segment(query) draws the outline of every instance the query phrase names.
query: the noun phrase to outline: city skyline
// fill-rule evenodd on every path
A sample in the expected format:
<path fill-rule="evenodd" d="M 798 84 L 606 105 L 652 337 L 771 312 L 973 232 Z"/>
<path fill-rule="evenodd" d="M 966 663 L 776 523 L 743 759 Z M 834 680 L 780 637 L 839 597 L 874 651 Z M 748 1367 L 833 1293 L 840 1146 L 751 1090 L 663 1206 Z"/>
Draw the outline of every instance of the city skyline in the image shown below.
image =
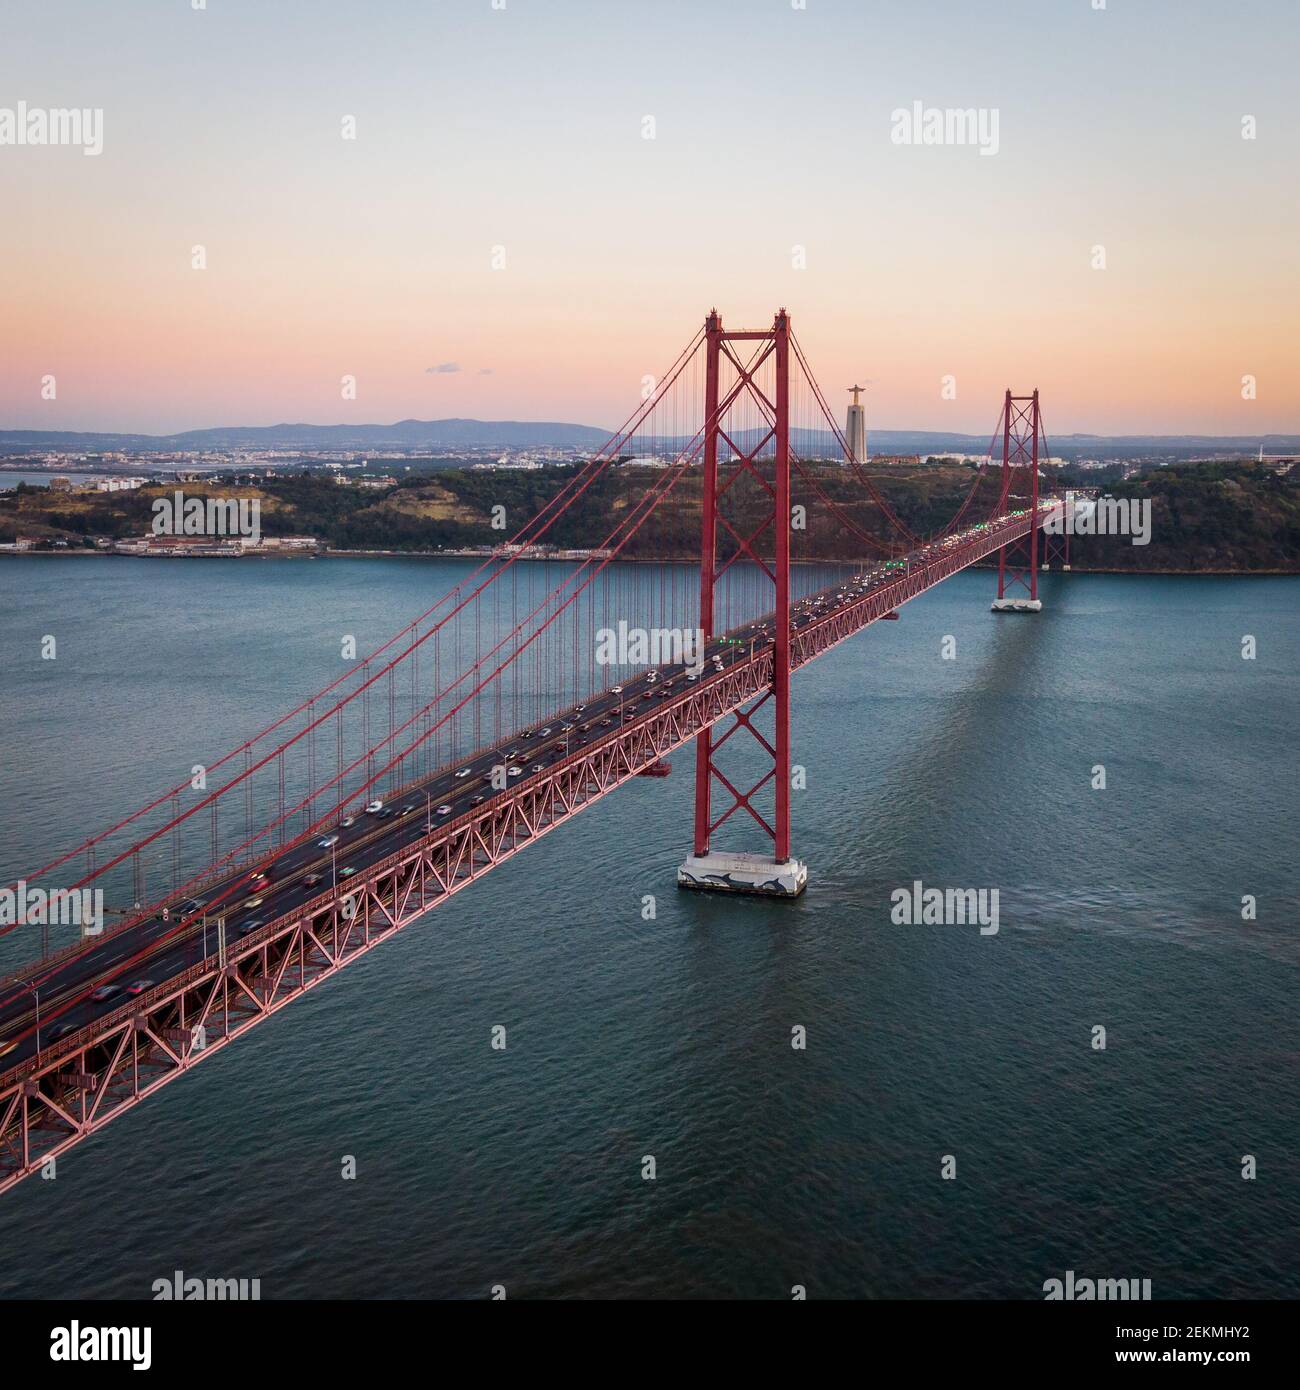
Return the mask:
<path fill-rule="evenodd" d="M 341 3 L 274 9 L 227 4 L 107 14 L 86 3 L 64 6 L 57 19 L 31 4 L 0 62 L 0 106 L 102 111 L 101 150 L 0 145 L 0 186 L 17 212 L 0 231 L 0 275 L 11 328 L 0 348 L 0 422 L 5 428 L 163 433 L 215 426 L 474 418 L 617 424 L 714 304 L 729 325 L 762 327 L 784 305 L 830 389 L 867 378 L 867 428 L 987 433 L 1006 385 L 1043 390 L 1052 433 L 1266 435 L 1300 430 L 1300 383 L 1288 334 L 1300 303 L 1295 256 L 1297 121 L 1284 38 L 1300 28 L 1294 9 L 1264 0 L 1232 9 L 1154 4 L 967 7 L 664 5 L 653 16 L 587 3 L 494 7 L 485 0 L 436 10 L 410 4 L 382 14 Z M 905 144 L 914 107 L 977 112 L 982 146 Z M 608 64 L 611 49 L 637 54 L 627 69 Z M 1234 226 L 1232 256 L 1218 242 L 1225 218 Z M 1067 55 L 1069 81 L 1052 80 Z"/>

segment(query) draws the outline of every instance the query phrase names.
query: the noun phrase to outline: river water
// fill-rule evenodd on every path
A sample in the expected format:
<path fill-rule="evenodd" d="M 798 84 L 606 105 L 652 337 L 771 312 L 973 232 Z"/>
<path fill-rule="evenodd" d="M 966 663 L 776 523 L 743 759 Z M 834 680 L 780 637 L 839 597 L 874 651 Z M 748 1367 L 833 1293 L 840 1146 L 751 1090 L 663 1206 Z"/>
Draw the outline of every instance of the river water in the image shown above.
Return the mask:
<path fill-rule="evenodd" d="M 147 1297 L 156 1278 L 260 1278 L 263 1298 L 528 1296 L 787 1297 L 798 1284 L 812 1297 L 1038 1297 L 1051 1277 L 1150 1278 L 1154 1297 L 1300 1296 L 1300 1059 L 1296 738 L 1300 627 L 1295 580 L 1049 575 L 1040 616 L 994 617 L 989 572 L 964 572 L 795 676 L 795 851 L 809 863 L 810 890 L 794 904 L 679 894 L 674 871 L 690 844 L 692 780 L 685 750 L 667 779 L 634 781 L 62 1158 L 53 1182 L 33 1177 L 0 1198 L 0 1295 Z M 0 561 L 4 759 L 0 873 L 8 879 L 172 781 L 196 738 L 219 752 L 334 675 L 340 629 L 374 646 L 461 573 L 447 560 L 158 562 L 75 556 Z M 891 922 L 891 894 L 916 882 L 998 891 L 998 930 Z M 58 661 L 39 660 L 41 637 L 58 634 Z"/>

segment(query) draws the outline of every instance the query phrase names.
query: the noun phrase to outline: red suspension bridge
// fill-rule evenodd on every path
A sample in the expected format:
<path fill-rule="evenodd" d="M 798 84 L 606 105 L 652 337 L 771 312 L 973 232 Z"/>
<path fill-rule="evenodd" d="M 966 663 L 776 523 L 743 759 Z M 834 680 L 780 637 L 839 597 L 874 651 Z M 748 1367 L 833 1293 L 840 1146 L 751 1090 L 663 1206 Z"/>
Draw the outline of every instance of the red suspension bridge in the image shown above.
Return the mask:
<path fill-rule="evenodd" d="M 693 842 L 677 877 L 683 887 L 795 896 L 808 879 L 791 843 L 790 676 L 799 668 L 965 567 L 998 555 L 998 608 L 1036 611 L 1042 525 L 1063 515 L 1063 499 L 1039 495 L 1042 430 L 1037 394 L 1005 397 L 994 445 L 952 518 L 925 537 L 907 526 L 844 439 L 783 309 L 765 330 L 727 330 L 715 311 L 622 427 L 539 511 L 415 620 L 328 685 L 229 752 L 6 887 L 6 900 L 22 905 L 0 931 L 41 947 L 0 985 L 0 1190 L 11 1186 L 629 779 L 658 771 L 673 750 L 695 743 Z M 645 486 L 623 493 L 595 546 L 567 561 L 538 560 L 618 466 Z M 93 892 L 123 906 L 61 946 L 51 920 Z M 658 553 L 684 524 L 699 529 L 699 568 L 617 563 Z M 743 831 L 745 850 L 719 849 L 715 840 Z M 841 559 L 816 553 L 829 534 Z"/>

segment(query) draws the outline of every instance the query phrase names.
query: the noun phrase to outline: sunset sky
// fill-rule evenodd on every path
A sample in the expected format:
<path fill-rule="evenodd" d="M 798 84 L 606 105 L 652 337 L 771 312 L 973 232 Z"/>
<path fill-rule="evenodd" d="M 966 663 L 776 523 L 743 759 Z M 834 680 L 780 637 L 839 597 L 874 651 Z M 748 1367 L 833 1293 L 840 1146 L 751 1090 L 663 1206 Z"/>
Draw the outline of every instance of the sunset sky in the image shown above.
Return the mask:
<path fill-rule="evenodd" d="M 1040 387 L 1052 432 L 1300 432 L 1300 6 L 1293 0 L 1077 0 L 806 0 L 504 0 L 355 0 L 138 0 L 9 0 L 0 59 L 0 106 L 103 108 L 103 150 L 0 145 L 0 427 L 158 432 L 221 425 L 467 416 L 617 424 L 715 303 L 730 325 L 766 325 L 783 304 L 827 389 L 868 379 L 868 427 L 988 431 L 1004 387 Z M 998 151 L 893 144 L 891 112 L 914 104 L 997 110 Z M 357 377 L 357 400 L 340 399 L 342 375 Z M 40 399 L 44 375 L 56 376 L 57 400 Z M 1245 375 L 1257 378 L 1258 400 L 1241 399 Z M 943 376 L 956 377 L 957 399 L 940 398 Z M 193 246 L 205 247 L 207 269 L 191 268 Z"/>

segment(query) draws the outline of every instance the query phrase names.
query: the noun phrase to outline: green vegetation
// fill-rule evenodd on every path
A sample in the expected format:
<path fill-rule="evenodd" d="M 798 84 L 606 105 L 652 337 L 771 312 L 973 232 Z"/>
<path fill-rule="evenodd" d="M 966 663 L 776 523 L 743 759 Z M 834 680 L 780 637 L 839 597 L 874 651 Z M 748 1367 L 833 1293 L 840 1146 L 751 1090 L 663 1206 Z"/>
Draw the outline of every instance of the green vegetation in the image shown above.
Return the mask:
<path fill-rule="evenodd" d="M 1134 546 L 1126 536 L 1080 537 L 1071 541 L 1074 568 L 1143 571 L 1240 572 L 1300 572 L 1300 491 L 1295 482 L 1255 463 L 1214 462 L 1170 466 L 1106 488 L 1107 494 L 1118 499 L 1150 499 L 1151 540 L 1147 546 Z"/>
<path fill-rule="evenodd" d="M 154 499 L 175 492 L 260 497 L 263 535 L 314 535 L 330 548 L 422 552 L 497 544 L 507 540 L 580 475 L 579 464 L 531 471 L 448 469 L 410 476 L 387 488 L 340 485 L 320 472 L 235 482 L 152 486 L 124 494 L 61 492 L 24 485 L 0 495 L 0 540 L 11 541 L 20 535 L 89 546 L 95 537 L 126 538 L 148 533 Z M 1151 500 L 1151 544 L 1134 547 L 1126 536 L 1074 537 L 1071 557 L 1076 568 L 1172 571 L 1295 571 L 1300 569 L 1300 504 L 1295 483 L 1253 463 L 1213 463 L 1165 467 L 1107 489 L 1115 497 Z M 873 553 L 857 532 L 886 541 L 889 527 L 853 472 L 831 463 L 805 464 L 817 487 L 796 473 L 792 500 L 807 510 L 793 534 L 794 555 L 852 558 Z M 604 545 L 612 529 L 651 490 L 668 486 L 668 471 L 620 464 L 583 489 L 544 539 L 559 548 L 584 548 Z M 971 465 L 954 463 L 873 471 L 873 482 L 904 522 L 922 536 L 942 529 L 965 499 L 978 475 Z M 630 558 L 691 558 L 699 552 L 702 477 L 694 468 L 673 484 L 671 500 L 643 525 L 622 552 Z M 771 501 L 758 481 L 745 475 L 729 493 L 729 519 L 743 537 L 754 531 Z M 984 515 L 998 492 L 996 467 L 981 481 L 968 517 Z M 504 508 L 504 528 L 492 526 L 493 508 Z M 720 546 L 731 544 L 721 529 Z"/>

